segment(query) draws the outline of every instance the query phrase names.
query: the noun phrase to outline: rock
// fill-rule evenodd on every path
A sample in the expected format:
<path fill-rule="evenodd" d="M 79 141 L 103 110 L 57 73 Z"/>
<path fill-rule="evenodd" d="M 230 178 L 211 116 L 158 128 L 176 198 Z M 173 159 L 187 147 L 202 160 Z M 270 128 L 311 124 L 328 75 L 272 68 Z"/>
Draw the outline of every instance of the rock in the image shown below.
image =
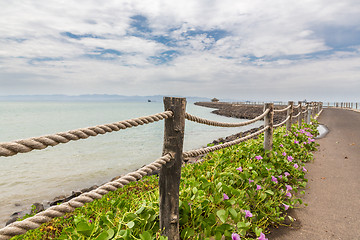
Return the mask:
<path fill-rule="evenodd" d="M 45 210 L 43 209 L 45 209 L 43 204 L 39 203 L 34 203 L 31 207 L 31 214 L 35 214 L 40 212 L 43 211 Z"/>

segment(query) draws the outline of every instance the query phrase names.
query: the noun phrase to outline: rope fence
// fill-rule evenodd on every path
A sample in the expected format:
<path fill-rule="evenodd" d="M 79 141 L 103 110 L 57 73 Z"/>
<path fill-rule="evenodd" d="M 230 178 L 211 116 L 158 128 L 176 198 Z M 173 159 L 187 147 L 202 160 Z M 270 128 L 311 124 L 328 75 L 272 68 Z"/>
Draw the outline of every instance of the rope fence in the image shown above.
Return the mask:
<path fill-rule="evenodd" d="M 59 217 L 71 212 L 85 204 L 101 198 L 108 193 L 123 187 L 131 182 L 137 181 L 156 170 L 160 170 L 159 179 L 159 207 L 160 229 L 164 229 L 163 234 L 170 239 L 179 240 L 179 187 L 181 175 L 181 168 L 184 158 L 196 157 L 241 143 L 264 133 L 264 150 L 272 150 L 273 129 L 286 124 L 286 130 L 291 131 L 292 118 L 297 118 L 298 124 L 310 123 L 312 117 L 322 110 L 322 103 L 311 102 L 303 106 L 301 102 L 295 107 L 290 100 L 287 107 L 280 109 L 274 110 L 274 103 L 266 103 L 262 114 L 248 121 L 237 123 L 218 122 L 198 117 L 185 112 L 186 104 L 186 98 L 164 97 L 164 103 L 165 111 L 154 115 L 102 125 L 39 137 L 4 143 L 0 143 L 0 156 L 7 157 L 37 149 L 43 149 L 49 146 L 55 146 L 61 143 L 65 143 L 94 136 L 163 120 L 165 121 L 163 149 L 163 156 L 149 164 L 116 180 L 107 183 L 94 190 L 82 194 L 64 203 L 49 208 L 25 220 L 12 223 L 0 230 L 0 240 L 7 240 L 14 236 L 24 234 L 29 230 L 38 228 L 42 224 L 51 221 L 54 217 Z M 183 152 L 183 147 L 185 123 L 185 119 L 194 122 L 219 127 L 238 127 L 245 126 L 264 119 L 264 126 L 259 130 L 246 136 L 224 143 L 213 146 Z M 279 113 L 287 111 L 286 119 L 274 126 L 274 113 Z M 297 115 L 293 115 L 294 109 L 298 111 Z"/>

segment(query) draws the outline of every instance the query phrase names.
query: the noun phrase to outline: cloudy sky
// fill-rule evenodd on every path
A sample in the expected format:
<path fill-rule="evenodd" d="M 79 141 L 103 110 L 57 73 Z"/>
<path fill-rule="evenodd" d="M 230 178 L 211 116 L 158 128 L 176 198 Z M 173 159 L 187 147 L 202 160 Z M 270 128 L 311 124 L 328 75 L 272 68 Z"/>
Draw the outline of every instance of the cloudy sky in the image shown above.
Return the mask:
<path fill-rule="evenodd" d="M 34 0 L 0 0 L 0 95 L 37 94 L 70 94 L 173 95 L 259 100 L 291 100 L 360 101 L 360 0 L 353 0 L 183 0 L 179 1 L 159 0 L 78 0 L 74 1 Z"/>

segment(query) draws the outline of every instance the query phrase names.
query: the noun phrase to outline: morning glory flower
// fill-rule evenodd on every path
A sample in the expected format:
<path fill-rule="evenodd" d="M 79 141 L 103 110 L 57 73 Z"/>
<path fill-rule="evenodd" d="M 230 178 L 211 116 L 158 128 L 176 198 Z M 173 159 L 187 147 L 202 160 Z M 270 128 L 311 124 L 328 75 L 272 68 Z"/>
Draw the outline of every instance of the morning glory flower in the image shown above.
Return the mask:
<path fill-rule="evenodd" d="M 259 236 L 258 240 L 268 240 L 268 238 L 265 238 L 265 234 L 261 233 L 260 234 L 260 238 Z"/>
<path fill-rule="evenodd" d="M 299 141 L 295 140 L 294 141 L 295 144 L 299 144 Z"/>
<path fill-rule="evenodd" d="M 256 158 L 255 159 L 259 160 L 264 159 L 259 155 L 254 157 Z"/>
<path fill-rule="evenodd" d="M 288 211 L 289 206 L 290 205 L 283 204 L 283 205 L 286 211 L 287 209 Z"/>
<path fill-rule="evenodd" d="M 272 181 L 277 184 L 278 182 L 277 178 L 273 176 L 272 177 L 271 181 Z"/>
<path fill-rule="evenodd" d="M 252 181 L 249 177 L 249 184 L 250 184 L 255 181 L 253 179 Z"/>
<path fill-rule="evenodd" d="M 288 156 L 287 159 L 290 163 L 291 162 L 295 159 L 291 156 Z"/>
<path fill-rule="evenodd" d="M 294 164 L 294 168 L 298 169 L 297 168 L 299 167 L 298 164 Z"/>
<path fill-rule="evenodd" d="M 289 192 L 285 192 L 287 193 L 285 195 L 289 198 L 293 197 L 291 196 L 293 195 Z"/>
<path fill-rule="evenodd" d="M 279 179 L 283 179 L 281 178 L 284 176 L 280 175 L 278 177 Z"/>
<path fill-rule="evenodd" d="M 305 172 L 307 172 L 307 169 L 304 167 L 301 169 Z"/>
<path fill-rule="evenodd" d="M 286 152 L 283 152 L 282 155 L 285 156 L 286 156 Z"/>
<path fill-rule="evenodd" d="M 284 147 L 283 144 L 278 145 L 281 147 Z"/>
<path fill-rule="evenodd" d="M 241 165 L 239 168 L 237 168 L 235 169 L 241 172 L 243 171 Z"/>
<path fill-rule="evenodd" d="M 289 185 L 285 185 L 288 192 L 289 191 L 294 189 Z"/>
<path fill-rule="evenodd" d="M 271 170 L 271 168 L 267 168 L 266 166 L 266 170 L 269 171 Z"/>
<path fill-rule="evenodd" d="M 259 185 L 257 185 L 256 190 L 259 190 L 263 188 Z"/>
<path fill-rule="evenodd" d="M 285 172 L 284 174 L 286 177 L 290 175 L 288 172 Z"/>
<path fill-rule="evenodd" d="M 232 233 L 232 240 L 241 240 L 240 236 L 236 233 Z"/>
<path fill-rule="evenodd" d="M 249 210 L 245 210 L 245 218 L 250 217 L 254 216 L 252 214 Z"/>
<path fill-rule="evenodd" d="M 228 200 L 229 198 L 224 192 L 223 196 L 223 200 Z"/>

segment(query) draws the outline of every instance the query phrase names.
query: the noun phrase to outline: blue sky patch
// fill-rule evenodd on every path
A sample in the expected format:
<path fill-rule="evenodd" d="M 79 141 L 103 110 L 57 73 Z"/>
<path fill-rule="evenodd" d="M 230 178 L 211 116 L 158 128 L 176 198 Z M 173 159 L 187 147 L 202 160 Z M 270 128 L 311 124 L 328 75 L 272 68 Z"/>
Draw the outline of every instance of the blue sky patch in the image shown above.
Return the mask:
<path fill-rule="evenodd" d="M 70 38 L 79 40 L 83 38 L 92 38 L 101 39 L 105 39 L 105 37 L 103 37 L 91 34 L 74 34 L 70 32 L 62 32 L 61 35 L 65 36 Z"/>
<path fill-rule="evenodd" d="M 167 63 L 171 61 L 175 58 L 180 55 L 180 52 L 173 50 L 168 50 L 170 51 L 165 51 L 161 53 L 157 56 L 153 56 L 149 57 L 149 60 L 155 64 L 155 65 L 159 65 Z"/>

